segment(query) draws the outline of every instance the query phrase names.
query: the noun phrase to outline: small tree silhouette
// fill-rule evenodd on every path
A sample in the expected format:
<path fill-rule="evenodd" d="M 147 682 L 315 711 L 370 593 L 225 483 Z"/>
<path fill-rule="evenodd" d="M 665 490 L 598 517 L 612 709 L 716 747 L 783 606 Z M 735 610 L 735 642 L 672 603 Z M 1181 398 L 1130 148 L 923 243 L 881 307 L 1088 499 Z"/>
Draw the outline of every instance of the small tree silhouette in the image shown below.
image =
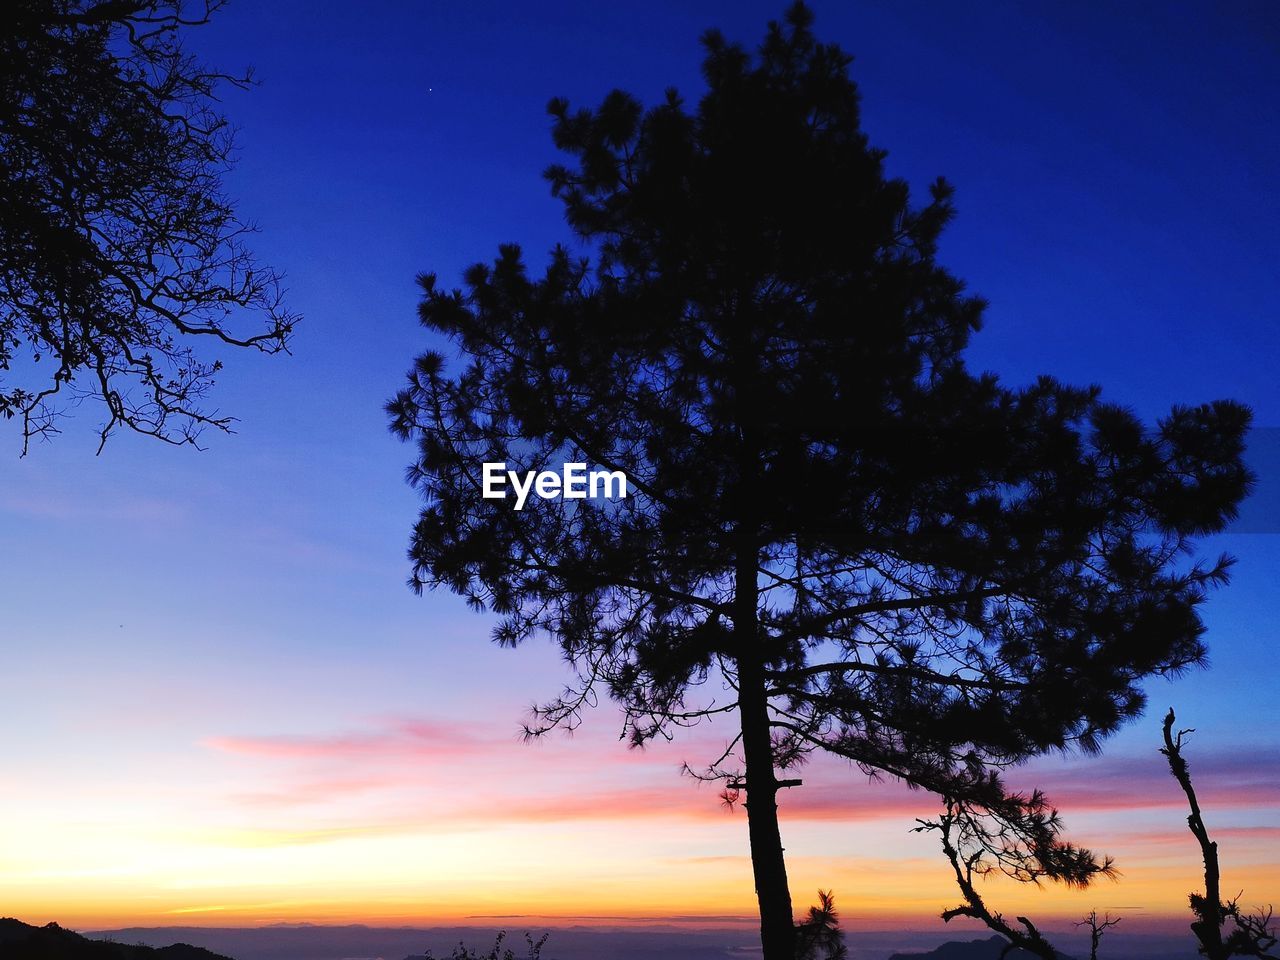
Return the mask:
<path fill-rule="evenodd" d="M 1112 918 L 1109 913 L 1100 919 L 1095 909 L 1089 913 L 1084 919 L 1076 924 L 1077 927 L 1086 926 L 1090 929 L 1090 960 L 1098 960 L 1100 944 L 1106 930 L 1116 926 L 1121 922 L 1121 918 Z"/>
<path fill-rule="evenodd" d="M 818 890 L 819 904 L 810 907 L 806 917 L 796 922 L 796 960 L 846 960 L 848 954 L 839 925 L 839 917 L 834 905 L 834 897 L 831 891 Z"/>
<path fill-rule="evenodd" d="M 1274 956 L 1268 951 L 1278 942 L 1272 926 L 1273 911 L 1271 906 L 1248 914 L 1239 907 L 1240 894 L 1227 902 L 1222 899 L 1217 843 L 1211 839 L 1203 819 L 1186 760 L 1182 755 L 1182 745 L 1193 728 L 1174 731 L 1175 713 L 1171 707 L 1163 722 L 1164 746 L 1160 749 L 1167 759 L 1171 772 L 1186 796 L 1190 810 L 1186 823 L 1201 849 L 1204 865 L 1205 894 L 1189 893 L 1190 907 L 1196 919 L 1189 925 L 1200 945 L 1200 952 L 1210 960 L 1225 960 L 1233 956 L 1265 958 Z"/>

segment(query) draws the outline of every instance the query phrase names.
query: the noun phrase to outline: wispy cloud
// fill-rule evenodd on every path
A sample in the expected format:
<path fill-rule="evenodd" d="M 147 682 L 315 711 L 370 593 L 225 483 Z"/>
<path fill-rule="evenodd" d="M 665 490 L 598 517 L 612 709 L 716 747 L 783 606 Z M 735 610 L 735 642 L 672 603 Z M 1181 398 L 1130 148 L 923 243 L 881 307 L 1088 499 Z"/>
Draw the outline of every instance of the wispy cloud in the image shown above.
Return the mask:
<path fill-rule="evenodd" d="M 404 785 L 401 776 L 369 776 L 319 779 L 286 784 L 271 790 L 243 792 L 234 795 L 232 799 L 242 804 L 264 808 L 284 808 L 326 803 L 339 798 L 346 798 L 378 790 L 393 789 Z"/>
<path fill-rule="evenodd" d="M 209 831 L 203 836 L 206 841 L 220 847 L 261 848 L 295 846 L 304 846 L 349 840 L 410 835 L 427 831 L 428 824 L 420 819 L 309 828 L 255 828 Z"/>
<path fill-rule="evenodd" d="M 1137 831 L 1126 828 L 1116 833 L 1127 845 L 1158 848 L 1183 847 L 1189 848 L 1196 842 L 1185 825 L 1180 829 L 1175 828 L 1146 831 Z M 1280 826 L 1211 826 L 1210 833 L 1215 842 L 1240 841 L 1255 845 L 1270 845 L 1280 841 Z"/>
<path fill-rule="evenodd" d="M 433 717 L 378 718 L 357 729 L 329 733 L 214 736 L 203 741 L 206 747 L 265 767 L 253 789 L 230 793 L 228 798 L 242 810 L 243 827 L 231 841 L 253 846 L 325 843 L 356 838 L 481 829 L 502 824 L 713 822 L 744 816 L 721 801 L 719 783 L 698 784 L 676 775 L 670 752 L 629 752 L 606 740 L 547 743 L 542 749 L 520 745 L 512 733 Z M 1182 807 L 1186 801 L 1158 755 L 1151 757 L 1103 757 L 1054 766 L 1044 762 L 1008 774 L 1013 788 L 1043 787 L 1052 802 L 1067 814 Z M 779 794 L 782 816 L 788 822 L 904 822 L 938 813 L 938 798 L 891 780 L 871 782 L 839 762 L 819 758 L 801 772 L 806 784 Z M 1242 750 L 1208 755 L 1194 764 L 1197 787 L 1214 809 L 1268 809 L 1280 806 L 1280 751 Z M 632 767 L 625 781 L 601 776 L 601 767 L 623 761 Z M 1249 827 L 1255 840 L 1273 840 L 1277 829 Z M 1223 838 L 1244 834 L 1239 826 L 1222 830 Z M 288 822 L 272 822 L 287 811 Z"/>
<path fill-rule="evenodd" d="M 381 729 L 326 735 L 213 736 L 202 741 L 205 746 L 222 752 L 275 759 L 342 759 L 383 757 L 410 757 L 421 758 L 472 755 L 496 742 L 477 737 L 470 728 L 461 725 L 420 720 L 395 720 Z"/>
<path fill-rule="evenodd" d="M 1009 779 L 1018 784 L 1034 785 L 1044 790 L 1054 804 L 1065 810 L 1112 810 L 1181 807 L 1187 802 L 1162 757 L 1155 753 L 1151 756 L 1132 757 L 1118 756 L 1083 759 L 1066 768 L 1050 768 L 1043 765 L 1013 774 Z M 1191 772 L 1202 804 L 1216 809 L 1250 807 L 1280 807 L 1280 748 L 1243 746 L 1220 751 L 1190 758 Z"/>
<path fill-rule="evenodd" d="M 102 499 L 48 491 L 38 493 L 10 492 L 0 493 L 0 512 L 31 518 L 64 522 L 75 521 L 123 522 L 141 525 L 171 526 L 188 520 L 190 512 L 186 505 L 173 500 L 137 496 Z"/>

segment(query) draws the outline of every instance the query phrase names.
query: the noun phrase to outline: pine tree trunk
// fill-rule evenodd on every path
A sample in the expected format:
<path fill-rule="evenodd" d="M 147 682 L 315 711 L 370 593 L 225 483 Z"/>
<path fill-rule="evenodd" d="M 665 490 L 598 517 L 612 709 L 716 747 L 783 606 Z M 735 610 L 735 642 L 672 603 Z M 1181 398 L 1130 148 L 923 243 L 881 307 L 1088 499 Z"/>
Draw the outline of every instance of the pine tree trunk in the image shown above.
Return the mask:
<path fill-rule="evenodd" d="M 743 756 L 745 765 L 746 808 L 754 879 L 759 909 L 763 960 L 795 960 L 795 927 L 778 820 L 777 799 L 778 786 L 775 774 L 764 669 L 766 658 L 758 617 L 759 526 L 755 513 L 758 475 L 762 464 L 753 426 L 761 412 L 753 409 L 752 386 L 757 376 L 757 351 L 749 336 L 751 292 L 744 289 L 737 304 L 748 312 L 731 328 L 732 379 L 739 408 L 740 443 L 738 450 L 737 516 L 732 538 L 735 551 L 733 616 Z"/>
<path fill-rule="evenodd" d="M 773 766 L 762 680 L 758 663 L 749 669 L 739 660 L 739 692 L 747 792 L 746 806 L 755 886 L 759 906 L 764 960 L 794 960 L 794 927 L 792 905 L 781 840 L 776 799 L 777 789 Z"/>
<path fill-rule="evenodd" d="M 752 863 L 760 916 L 763 960 L 794 960 L 794 926 L 792 906 L 781 840 L 776 799 L 778 789 L 774 769 L 761 650 L 757 627 L 756 568 L 753 555 L 750 562 L 740 562 L 737 570 L 734 626 L 738 644 L 738 690 L 747 798 L 746 803 Z"/>

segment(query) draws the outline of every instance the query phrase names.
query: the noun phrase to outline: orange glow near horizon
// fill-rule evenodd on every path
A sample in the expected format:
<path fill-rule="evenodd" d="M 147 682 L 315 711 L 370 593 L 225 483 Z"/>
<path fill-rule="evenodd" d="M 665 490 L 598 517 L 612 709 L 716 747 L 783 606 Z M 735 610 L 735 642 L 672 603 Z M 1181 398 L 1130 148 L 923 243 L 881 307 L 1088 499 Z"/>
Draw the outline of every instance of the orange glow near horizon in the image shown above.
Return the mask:
<path fill-rule="evenodd" d="M 740 875 L 718 876 L 699 870 L 682 883 L 677 875 L 662 877 L 660 896 L 637 898 L 633 882 L 585 895 L 575 882 L 549 884 L 540 892 L 506 899 L 467 892 L 447 900 L 438 890 L 418 895 L 386 884 L 381 894 L 362 901 L 351 888 L 294 890 L 276 889 L 247 893 L 241 889 L 157 892 L 147 884 L 125 885 L 113 893 L 44 886 L 23 892 L 5 889 L 5 912 L 37 925 L 53 922 L 79 930 L 148 926 L 248 927 L 284 923 L 390 926 L 613 926 L 637 924 L 685 925 L 698 928 L 754 925 L 754 907 Z M 936 863 L 870 878 L 860 877 L 857 866 L 821 870 L 824 883 L 835 890 L 844 928 L 851 930 L 932 927 L 942 908 L 955 905 L 960 897 L 940 879 Z M 1177 928 L 1187 918 L 1169 906 L 1184 900 L 1190 886 L 1170 871 L 1144 871 L 1142 876 L 1115 888 L 1104 886 L 1087 891 L 1001 889 L 1000 895 L 985 891 L 1003 911 L 1029 914 L 1048 927 L 1077 920 L 1092 909 L 1124 916 L 1131 923 Z M 814 897 L 804 883 L 819 865 L 804 865 L 792 872 L 797 913 Z M 1234 871 L 1233 879 L 1247 889 L 1263 889 L 1271 880 L 1266 870 Z"/>
<path fill-rule="evenodd" d="M 70 827 L 57 836 L 39 830 L 10 843 L 0 870 L 0 895 L 8 913 L 34 923 L 54 922 L 81 930 L 141 926 L 255 926 L 275 923 L 364 924 L 384 926 L 472 925 L 476 926 L 665 923 L 707 927 L 755 923 L 749 860 L 744 853 L 687 853 L 699 850 L 740 850 L 745 843 L 745 818 L 739 813 L 703 820 L 677 818 L 493 825 L 457 831 L 427 831 L 351 836 L 259 845 L 253 836 L 214 831 L 184 833 L 167 827 L 114 831 Z M 795 908 L 801 912 L 818 888 L 834 889 L 846 929 L 934 926 L 939 912 L 960 899 L 931 837 L 907 832 L 906 818 L 878 818 L 865 822 L 799 818 L 784 825 Z M 1092 909 L 1124 916 L 1139 924 L 1176 925 L 1187 893 L 1200 884 L 1198 856 L 1190 837 L 1167 833 L 1136 836 L 1115 850 L 1124 874 L 1082 892 L 993 880 L 982 887 L 993 906 L 1007 913 L 1025 913 L 1048 923 L 1074 921 Z M 1264 899 L 1274 882 L 1275 836 L 1266 836 L 1264 847 L 1232 840 L 1229 833 L 1222 850 L 1228 883 Z"/>
<path fill-rule="evenodd" d="M 88 930 L 138 926 L 251 926 L 279 923 L 403 925 L 537 925 L 659 923 L 752 925 L 755 908 L 744 811 L 723 806 L 714 787 L 678 776 L 678 761 L 723 749 L 718 727 L 642 751 L 621 750 L 603 724 L 536 745 L 521 744 L 499 723 L 464 725 L 398 714 L 315 728 L 308 734 L 192 733 L 173 743 L 136 742 L 131 749 L 160 759 L 103 769 L 90 781 L 72 764 L 38 769 L 0 789 L 0 904 L 18 919 Z M 911 832 L 917 820 L 937 813 L 931 796 L 891 783 L 872 783 L 840 762 L 818 758 L 804 768 L 804 784 L 780 798 L 794 907 L 802 913 L 820 889 L 833 889 L 846 929 L 932 928 L 959 897 L 934 835 Z M 1122 876 L 1083 892 L 994 881 L 987 889 L 994 909 L 1066 924 L 1093 909 L 1125 916 L 1131 924 L 1181 924 L 1186 895 L 1202 883 L 1198 851 L 1184 824 L 1184 802 L 1157 754 L 1052 760 L 1010 774 L 1012 788 L 1041 785 L 1067 814 L 1069 838 L 1116 857 Z M 1221 847 L 1225 884 L 1252 903 L 1275 902 L 1280 843 L 1273 772 L 1250 756 L 1209 752 L 1194 768 Z"/>
<path fill-rule="evenodd" d="M 383 716 L 337 732 L 296 735 L 199 736 L 172 748 L 158 775 L 107 772 L 91 783 L 50 771 L 0 790 L 0 822 L 9 825 L 0 856 L 0 904 L 20 919 L 87 930 L 139 926 L 253 926 L 277 923 L 475 926 L 666 923 L 699 926 L 754 924 L 755 907 L 744 812 L 723 807 L 713 788 L 678 776 L 676 759 L 716 752 L 712 735 L 637 752 L 621 750 L 601 727 L 529 747 L 500 728 Z M 934 928 L 940 911 L 960 901 L 935 837 L 910 829 L 937 811 L 930 796 L 890 783 L 871 783 L 842 764 L 819 759 L 804 768 L 804 785 L 782 797 L 783 833 L 795 906 L 802 913 L 820 888 L 833 890 L 846 929 Z M 1041 783 L 1068 814 L 1068 837 L 1116 857 L 1122 875 L 1083 892 L 995 881 L 983 888 L 995 910 L 1066 924 L 1095 909 L 1166 928 L 1182 923 L 1186 894 L 1202 883 L 1198 850 L 1184 826 L 1183 802 L 1159 757 L 1150 752 L 1134 757 L 1079 758 L 1019 772 L 1019 781 Z M 1280 843 L 1270 775 L 1248 757 L 1219 756 L 1196 767 L 1222 852 L 1225 884 L 1257 903 L 1275 902 Z"/>

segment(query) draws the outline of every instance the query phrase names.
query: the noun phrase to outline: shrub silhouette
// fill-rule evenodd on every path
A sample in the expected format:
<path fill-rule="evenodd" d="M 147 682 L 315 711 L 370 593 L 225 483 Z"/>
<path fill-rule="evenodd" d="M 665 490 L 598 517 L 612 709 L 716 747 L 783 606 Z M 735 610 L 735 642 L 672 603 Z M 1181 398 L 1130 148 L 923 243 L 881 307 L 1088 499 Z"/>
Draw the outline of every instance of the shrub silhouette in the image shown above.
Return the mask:
<path fill-rule="evenodd" d="M 510 946 L 506 945 L 507 932 L 503 931 L 496 936 L 494 944 L 486 952 L 480 953 L 460 942 L 447 957 L 439 960 L 541 960 L 541 950 L 549 937 L 548 933 L 535 941 L 529 933 L 525 934 L 527 949 L 524 957 L 519 957 Z M 425 954 L 424 960 L 437 960 L 429 949 Z"/>

